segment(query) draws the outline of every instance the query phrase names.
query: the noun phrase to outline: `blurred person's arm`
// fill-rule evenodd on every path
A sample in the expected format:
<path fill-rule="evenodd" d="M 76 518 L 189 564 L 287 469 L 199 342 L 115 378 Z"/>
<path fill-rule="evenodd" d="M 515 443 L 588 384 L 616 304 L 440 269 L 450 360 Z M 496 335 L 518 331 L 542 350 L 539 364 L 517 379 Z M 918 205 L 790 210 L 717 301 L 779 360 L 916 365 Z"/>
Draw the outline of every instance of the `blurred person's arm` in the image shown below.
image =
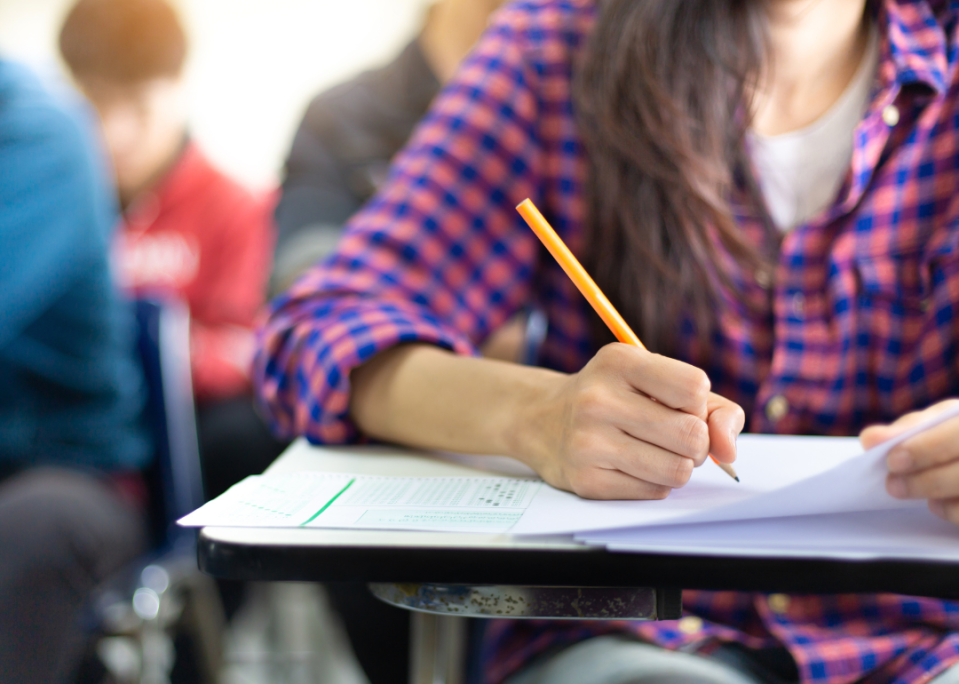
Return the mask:
<path fill-rule="evenodd" d="M 50 107 L 35 107 L 6 102 L 0 109 L 0 153 L 5 171 L 0 180 L 0 240 L 0 348 L 5 347 L 70 290 L 81 273 L 91 266 L 89 254 L 107 250 L 108 230 L 116 221 L 114 205 L 102 200 L 105 196 L 94 167 L 86 163 L 91 155 L 82 138 L 87 132 L 65 113 Z M 4 72 L 20 69 L 14 65 L 0 64 Z"/>
<path fill-rule="evenodd" d="M 282 195 L 276 211 L 278 238 L 270 290 L 273 295 L 283 291 L 307 268 L 331 252 L 339 239 L 343 225 L 374 193 L 387 174 L 392 158 L 405 143 L 439 89 L 439 84 L 415 40 L 391 64 L 365 73 L 318 96 L 310 105 L 297 131 L 286 163 Z"/>
<path fill-rule="evenodd" d="M 93 122 L 86 119 L 78 103 L 50 94 L 28 70 L 0 59 L 0 169 L 0 270 L 0 387 L 0 456 L 109 469 L 139 469 L 150 456 L 150 446 L 139 422 L 143 405 L 142 378 L 134 353 L 132 312 L 119 301 L 111 276 L 108 245 L 119 216 L 100 149 L 96 145 Z"/>

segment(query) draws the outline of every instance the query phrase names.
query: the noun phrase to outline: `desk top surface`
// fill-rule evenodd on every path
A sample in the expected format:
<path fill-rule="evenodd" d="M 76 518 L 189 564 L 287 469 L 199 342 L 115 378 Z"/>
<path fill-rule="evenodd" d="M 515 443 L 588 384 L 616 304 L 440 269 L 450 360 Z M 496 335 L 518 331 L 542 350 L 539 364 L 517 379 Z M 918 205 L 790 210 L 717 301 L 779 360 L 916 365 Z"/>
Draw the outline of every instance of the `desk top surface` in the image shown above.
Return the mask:
<path fill-rule="evenodd" d="M 201 568 L 218 577 L 249 580 L 414 582 L 462 584 L 686 588 L 830 593 L 849 592 L 890 592 L 925 596 L 959 597 L 954 564 L 910 561 L 839 561 L 827 559 L 733 558 L 627 553 L 615 553 L 577 543 L 569 537 L 513 537 L 505 535 L 359 530 L 283 529 L 207 527 L 200 532 L 198 552 Z M 299 439 L 266 472 L 271 473 L 317 471 L 406 476 L 534 476 L 528 468 L 508 458 L 436 454 L 376 446 L 316 448 Z"/>

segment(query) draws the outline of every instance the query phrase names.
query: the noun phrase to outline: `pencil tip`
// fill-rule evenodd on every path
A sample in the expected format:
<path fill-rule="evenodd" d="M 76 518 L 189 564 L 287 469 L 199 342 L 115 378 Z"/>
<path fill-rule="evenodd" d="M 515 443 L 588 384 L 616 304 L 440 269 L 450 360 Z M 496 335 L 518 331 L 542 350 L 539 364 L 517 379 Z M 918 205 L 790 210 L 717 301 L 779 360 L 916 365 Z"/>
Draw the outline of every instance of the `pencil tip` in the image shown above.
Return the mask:
<path fill-rule="evenodd" d="M 734 478 L 737 483 L 740 482 L 740 478 L 738 476 Z"/>

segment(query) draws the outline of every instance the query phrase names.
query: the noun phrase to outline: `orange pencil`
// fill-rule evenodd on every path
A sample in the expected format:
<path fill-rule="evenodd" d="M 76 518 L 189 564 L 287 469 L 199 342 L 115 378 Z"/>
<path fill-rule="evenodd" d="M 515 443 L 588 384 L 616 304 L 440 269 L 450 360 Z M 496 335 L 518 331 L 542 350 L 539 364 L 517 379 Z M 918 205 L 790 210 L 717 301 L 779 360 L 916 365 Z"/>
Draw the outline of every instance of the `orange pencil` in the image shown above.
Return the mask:
<path fill-rule="evenodd" d="M 523 218 L 603 321 L 614 334 L 618 341 L 645 349 L 643 344 L 551 226 L 530 199 L 526 199 L 517 206 L 517 210 Z M 721 469 L 738 482 L 739 478 L 732 466 L 718 461 L 710 455 L 712 459 Z"/>

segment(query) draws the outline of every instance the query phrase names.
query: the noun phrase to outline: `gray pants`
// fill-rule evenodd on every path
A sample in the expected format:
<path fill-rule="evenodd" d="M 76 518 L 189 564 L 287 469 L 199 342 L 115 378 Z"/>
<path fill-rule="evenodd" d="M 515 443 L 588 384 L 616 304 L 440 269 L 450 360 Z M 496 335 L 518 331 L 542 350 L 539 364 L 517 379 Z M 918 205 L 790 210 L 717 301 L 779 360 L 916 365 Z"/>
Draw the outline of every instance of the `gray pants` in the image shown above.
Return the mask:
<path fill-rule="evenodd" d="M 0 481 L 0 671 L 4 683 L 64 682 L 75 670 L 85 642 L 80 620 L 87 601 L 99 584 L 142 551 L 145 536 L 143 522 L 111 489 L 88 475 L 62 469 L 34 469 Z"/>
<path fill-rule="evenodd" d="M 755 675 L 739 665 L 734 658 L 705 657 L 682 652 L 668 651 L 659 647 L 639 642 L 626 636 L 610 635 L 588 639 L 533 663 L 509 679 L 506 684 L 768 684 L 768 680 Z M 959 684 L 959 668 L 953 667 L 933 679 L 929 684 Z"/>

